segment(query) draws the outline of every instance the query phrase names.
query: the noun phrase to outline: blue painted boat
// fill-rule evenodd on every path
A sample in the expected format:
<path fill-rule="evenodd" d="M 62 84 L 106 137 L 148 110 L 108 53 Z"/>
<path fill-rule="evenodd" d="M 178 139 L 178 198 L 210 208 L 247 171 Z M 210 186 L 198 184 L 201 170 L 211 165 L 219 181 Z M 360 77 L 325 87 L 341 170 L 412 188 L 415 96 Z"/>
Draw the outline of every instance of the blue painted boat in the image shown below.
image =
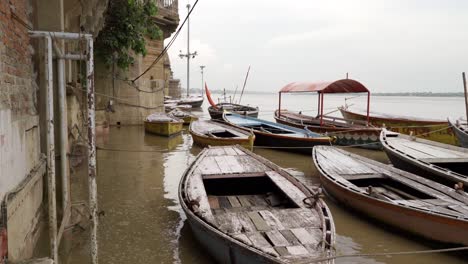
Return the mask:
<path fill-rule="evenodd" d="M 223 120 L 229 125 L 248 131 L 253 131 L 256 137 L 254 144 L 256 146 L 268 148 L 277 148 L 280 150 L 292 151 L 311 154 L 313 147 L 317 145 L 329 145 L 335 141 L 335 137 L 330 137 L 304 129 L 302 129 L 273 122 L 251 117 L 239 115 L 232 113 L 223 113 Z"/>
<path fill-rule="evenodd" d="M 320 263 L 334 263 L 335 226 L 330 211 L 322 199 L 320 193 L 320 188 L 314 191 L 301 183 L 293 176 L 275 164 L 241 147 L 235 146 L 205 148 L 187 170 L 181 180 L 179 187 L 179 200 L 188 222 L 197 240 L 218 263 L 316 263 L 320 258 Z"/>

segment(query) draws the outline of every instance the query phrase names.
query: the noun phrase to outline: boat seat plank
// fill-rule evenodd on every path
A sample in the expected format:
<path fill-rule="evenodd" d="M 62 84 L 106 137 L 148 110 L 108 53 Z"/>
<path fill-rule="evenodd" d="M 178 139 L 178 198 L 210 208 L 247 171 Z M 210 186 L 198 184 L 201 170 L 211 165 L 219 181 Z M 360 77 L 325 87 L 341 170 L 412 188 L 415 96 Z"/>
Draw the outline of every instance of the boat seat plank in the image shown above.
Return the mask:
<path fill-rule="evenodd" d="M 223 214 L 216 215 L 216 219 L 218 224 L 218 229 L 228 234 L 234 234 L 241 233 L 242 229 L 242 225 L 240 220 L 236 213 L 231 212 L 227 212 Z"/>
<path fill-rule="evenodd" d="M 226 198 L 228 197 L 220 196 L 219 195 L 218 199 L 220 207 L 221 208 L 230 208 L 232 207 L 228 199 Z"/>
<path fill-rule="evenodd" d="M 420 159 L 421 161 L 429 163 L 466 163 L 468 162 L 468 158 L 426 158 L 424 159 Z"/>
<path fill-rule="evenodd" d="M 236 196 L 228 196 L 227 198 L 232 207 L 241 207 L 241 205 Z"/>
<path fill-rule="evenodd" d="M 237 173 L 219 174 L 211 174 L 203 175 L 203 179 L 217 179 L 236 178 L 241 178 L 260 177 L 264 177 L 265 175 L 265 173 L 261 172 L 256 172 L 252 173 L 243 173 L 241 174 Z"/>
<path fill-rule="evenodd" d="M 225 156 L 223 157 L 227 165 L 233 173 L 248 173 L 251 171 L 246 170 L 244 166 L 236 159 L 236 156 L 228 155 L 230 156 Z"/>
<path fill-rule="evenodd" d="M 274 182 L 276 186 L 282 190 L 296 205 L 300 207 L 303 203 L 303 199 L 306 198 L 305 194 L 301 191 L 298 188 L 285 178 L 276 172 L 274 171 L 266 171 L 265 173 L 268 175 L 270 179 Z"/>
<path fill-rule="evenodd" d="M 295 246 L 290 246 L 286 247 L 288 251 L 290 254 L 295 256 L 300 255 L 307 255 L 309 253 L 307 249 L 303 246 L 299 245 Z"/>
<path fill-rule="evenodd" d="M 275 247 L 286 246 L 290 245 L 289 243 L 280 232 L 276 230 L 274 230 L 265 232 L 265 233 L 266 236 Z"/>
<path fill-rule="evenodd" d="M 386 178 L 380 173 L 363 173 L 361 174 L 338 174 L 342 177 L 347 180 L 356 180 L 363 179 L 380 178 Z"/>
<path fill-rule="evenodd" d="M 283 236 L 289 243 L 291 245 L 299 245 L 300 243 L 300 242 L 294 234 L 289 229 L 285 229 L 283 230 L 279 230 L 279 231 Z"/>
<path fill-rule="evenodd" d="M 255 226 L 258 231 L 266 231 L 272 229 L 260 215 L 258 212 L 248 212 L 247 214 Z"/>
<path fill-rule="evenodd" d="M 252 205 L 249 201 L 248 196 L 237 196 L 238 199 L 242 207 L 248 207 Z"/>
<path fill-rule="evenodd" d="M 406 140 L 405 145 L 410 148 L 432 155 L 436 157 L 449 158 L 454 158 L 468 156 L 467 154 L 449 149 L 423 143 L 418 142 L 416 141 Z"/>
<path fill-rule="evenodd" d="M 247 197 L 252 206 L 260 206 L 264 207 L 268 206 L 268 205 L 267 201 L 266 201 L 264 196 L 260 195 L 252 195 Z"/>
<path fill-rule="evenodd" d="M 266 166 L 255 159 L 249 156 L 245 155 L 241 155 L 239 156 L 235 156 L 236 161 L 237 159 L 238 164 L 241 164 L 246 172 L 264 172 L 265 170 L 269 170 Z"/>
<path fill-rule="evenodd" d="M 220 208 L 218 200 L 219 199 L 215 196 L 208 196 L 208 199 L 211 209 L 218 209 Z"/>
<path fill-rule="evenodd" d="M 274 248 L 278 253 L 281 256 L 289 256 L 290 254 L 286 247 L 274 247 Z"/>
<path fill-rule="evenodd" d="M 192 210 L 193 210 L 206 220 L 208 222 L 214 225 L 217 225 L 211 211 L 211 208 L 208 199 L 207 194 L 204 187 L 201 175 L 199 173 L 195 173 L 190 179 L 187 183 L 186 191 L 188 200 L 193 202 Z"/>
<path fill-rule="evenodd" d="M 213 174 L 221 174 L 224 172 L 218 165 L 214 157 L 206 157 L 200 162 L 199 167 L 198 167 L 202 174 L 206 175 Z"/>
<path fill-rule="evenodd" d="M 260 232 L 247 232 L 246 235 L 255 247 L 260 248 L 271 248 L 272 246 L 263 236 Z"/>
<path fill-rule="evenodd" d="M 387 137 L 387 141 L 390 147 L 391 147 L 402 153 L 404 153 L 408 155 L 418 159 L 425 158 L 433 158 L 434 156 L 430 154 L 422 152 L 418 150 L 414 150 L 413 148 L 410 148 L 405 145 L 405 142 L 401 142 L 401 140 L 396 141 L 394 140 L 389 140 Z"/>
<path fill-rule="evenodd" d="M 242 226 L 242 230 L 244 230 L 244 232 L 252 232 L 256 231 L 256 228 L 254 224 L 249 217 L 246 212 L 240 212 L 238 213 L 237 213 L 239 220 Z"/>
<path fill-rule="evenodd" d="M 273 215 L 269 210 L 263 210 L 258 212 L 269 226 L 273 228 L 278 230 L 282 230 L 285 229 L 280 220 Z"/>
<path fill-rule="evenodd" d="M 296 229 L 291 229 L 291 231 L 301 243 L 302 244 L 316 244 L 317 242 L 309 232 L 304 228 L 294 228 Z"/>
<path fill-rule="evenodd" d="M 239 154 L 233 149 L 235 148 L 230 147 L 228 147 L 224 149 L 227 155 L 230 156 L 236 156 Z"/>
<path fill-rule="evenodd" d="M 226 160 L 224 155 L 222 156 L 215 156 L 214 159 L 219 168 L 222 168 L 222 172 L 225 173 L 233 173 L 232 169 L 231 168 Z"/>

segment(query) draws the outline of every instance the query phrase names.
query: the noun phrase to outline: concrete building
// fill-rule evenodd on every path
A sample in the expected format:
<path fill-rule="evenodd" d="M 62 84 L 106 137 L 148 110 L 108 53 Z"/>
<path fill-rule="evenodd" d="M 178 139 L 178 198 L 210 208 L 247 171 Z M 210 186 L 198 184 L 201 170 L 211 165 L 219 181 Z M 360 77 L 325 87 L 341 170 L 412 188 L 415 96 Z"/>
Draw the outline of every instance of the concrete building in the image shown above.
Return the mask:
<path fill-rule="evenodd" d="M 46 85 L 44 63 L 44 44 L 41 40 L 31 39 L 28 30 L 35 30 L 65 32 L 83 32 L 92 34 L 95 38 L 103 26 L 107 0 L 0 0 L 0 205 L 0 264 L 5 259 L 17 261 L 31 258 L 40 233 L 47 225 L 46 156 L 47 145 L 45 138 L 47 132 L 46 119 Z M 107 69 L 101 64 L 97 63 L 95 73 L 97 124 L 140 124 L 144 117 L 152 111 L 163 111 L 163 94 L 168 88 L 172 78 L 169 60 L 167 56 L 153 67 L 146 75 L 133 84 L 119 80 L 137 76 L 152 63 L 154 59 L 163 49 L 163 40 L 148 41 L 148 54 L 145 58 L 140 56 L 128 72 L 119 72 L 119 78 L 114 80 Z M 60 159 L 58 149 L 65 147 L 69 166 L 75 165 L 74 160 L 69 160 L 69 155 L 79 149 L 86 139 L 84 116 L 86 101 L 80 79 L 80 63 L 69 61 L 66 65 L 66 114 L 68 138 L 64 141 L 59 141 L 60 123 L 55 121 L 56 160 Z M 154 18 L 163 31 L 165 39 L 174 31 L 179 22 L 177 6 L 178 0 L 155 0 L 159 8 L 158 16 Z M 80 50 L 79 43 L 59 42 L 54 44 L 66 51 Z M 57 203 L 59 224 L 64 213 L 60 208 L 61 194 L 58 190 Z M 56 165 L 57 189 L 61 190 L 60 171 L 60 166 Z M 58 102 L 55 98 L 55 116 L 59 117 Z M 71 177 L 69 167 L 66 177 Z"/>

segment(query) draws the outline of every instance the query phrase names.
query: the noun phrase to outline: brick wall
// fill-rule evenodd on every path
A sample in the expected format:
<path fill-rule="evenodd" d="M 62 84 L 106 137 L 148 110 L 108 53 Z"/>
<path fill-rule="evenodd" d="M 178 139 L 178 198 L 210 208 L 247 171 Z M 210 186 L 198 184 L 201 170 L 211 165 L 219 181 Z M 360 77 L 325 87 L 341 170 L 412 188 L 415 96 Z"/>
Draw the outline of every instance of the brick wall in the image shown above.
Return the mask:
<path fill-rule="evenodd" d="M 37 87 L 32 65 L 32 55 L 33 51 L 28 34 L 29 20 L 31 9 L 30 0 L 0 0 L 0 200 L 4 207 L 0 214 L 0 227 L 4 227 L 0 232 L 0 255 L 5 253 L 7 248 L 9 260 L 18 260 L 30 257 L 37 238 L 37 224 L 42 214 L 42 176 L 44 172 L 44 161 L 41 157 L 39 139 L 39 119 L 36 105 Z M 35 179 L 32 185 L 31 179 Z M 8 243 L 5 242 L 8 236 Z"/>

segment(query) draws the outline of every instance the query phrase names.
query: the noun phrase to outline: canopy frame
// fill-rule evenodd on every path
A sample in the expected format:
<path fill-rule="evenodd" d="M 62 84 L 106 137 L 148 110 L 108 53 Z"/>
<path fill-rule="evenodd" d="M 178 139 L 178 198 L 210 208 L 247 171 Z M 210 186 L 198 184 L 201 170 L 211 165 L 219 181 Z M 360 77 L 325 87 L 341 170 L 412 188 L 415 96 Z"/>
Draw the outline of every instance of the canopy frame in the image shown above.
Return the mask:
<path fill-rule="evenodd" d="M 324 93 L 367 93 L 367 126 L 369 126 L 370 118 L 369 119 L 370 105 L 370 92 L 364 85 L 357 81 L 350 79 L 344 79 L 333 82 L 327 83 L 302 83 L 296 84 L 301 87 L 295 87 L 296 83 L 292 83 L 282 88 L 279 92 L 278 117 L 281 118 L 281 101 L 282 93 L 294 93 L 301 92 L 305 93 L 310 92 L 314 92 L 318 93 L 318 103 L 317 116 L 320 116 L 320 126 L 323 126 L 323 122 L 324 98 Z M 352 89 L 346 89 L 348 88 L 342 86 L 350 86 Z"/>

